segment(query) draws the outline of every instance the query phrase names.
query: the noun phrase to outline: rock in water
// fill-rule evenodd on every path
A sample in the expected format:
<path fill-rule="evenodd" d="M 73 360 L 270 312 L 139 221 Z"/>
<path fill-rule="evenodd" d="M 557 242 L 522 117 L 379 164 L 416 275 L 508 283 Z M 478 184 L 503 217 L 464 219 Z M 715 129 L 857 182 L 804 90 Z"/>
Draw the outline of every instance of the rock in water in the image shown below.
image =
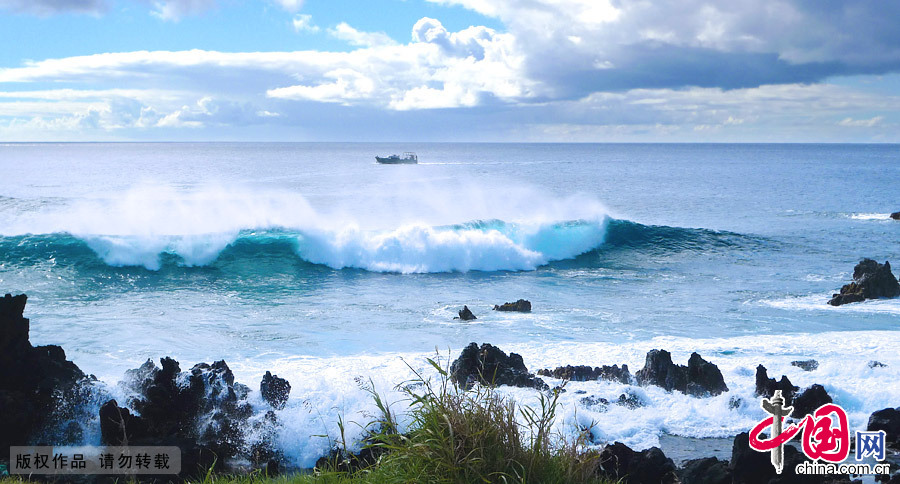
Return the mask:
<path fill-rule="evenodd" d="M 888 260 L 882 265 L 871 259 L 865 258 L 854 267 L 853 282 L 842 287 L 839 294 L 834 294 L 828 304 L 835 306 L 856 302 L 860 302 L 867 299 L 892 298 L 900 295 L 900 284 L 891 272 L 891 268 Z"/>
<path fill-rule="evenodd" d="M 23 317 L 27 296 L 6 294 L 0 301 L 0 451 L 6 452 L 11 445 L 42 444 L 58 444 L 58 442 L 42 442 L 38 434 L 52 421 L 55 409 L 62 404 L 60 400 L 66 394 L 71 394 L 79 382 L 87 381 L 85 374 L 73 363 L 67 360 L 62 347 L 51 345 L 33 347 L 29 340 L 30 320 Z"/>
<path fill-rule="evenodd" d="M 495 305 L 492 310 L 502 311 L 531 312 L 531 305 L 530 301 L 522 299 L 518 299 L 515 303 L 507 302 L 501 305 Z"/>
<path fill-rule="evenodd" d="M 798 367 L 805 371 L 810 372 L 816 370 L 820 364 L 814 358 L 809 360 L 805 360 L 793 361 L 791 363 L 792 366 Z"/>
<path fill-rule="evenodd" d="M 459 317 L 454 319 L 459 319 L 465 321 L 473 320 L 478 319 L 471 311 L 468 307 L 464 305 L 463 309 L 458 311 Z"/>
<path fill-rule="evenodd" d="M 732 484 L 732 479 L 731 472 L 726 461 L 721 461 L 714 457 L 710 457 L 686 461 L 681 469 L 678 473 L 682 484 Z"/>
<path fill-rule="evenodd" d="M 762 365 L 758 365 L 756 373 L 756 396 L 770 397 L 774 394 L 775 390 L 781 390 L 787 406 L 791 405 L 794 393 L 798 390 L 798 387 L 794 386 L 786 376 L 782 375 L 781 380 L 777 381 L 773 378 L 769 378 L 767 374 L 767 369 Z"/>
<path fill-rule="evenodd" d="M 474 341 L 464 349 L 456 360 L 450 366 L 450 377 L 453 382 L 467 390 L 472 388 L 475 383 L 491 386 L 498 385 L 507 385 L 521 387 L 529 387 L 547 391 L 548 386 L 543 380 L 528 372 L 521 356 L 515 353 L 506 354 L 498 348 L 485 342 L 479 347 Z"/>
<path fill-rule="evenodd" d="M 703 359 L 698 353 L 694 352 L 689 359 L 687 368 L 688 380 L 688 384 L 685 393 L 696 396 L 718 395 L 727 391 L 728 388 L 724 381 L 723 375 L 717 366 Z"/>
<path fill-rule="evenodd" d="M 730 466 L 732 471 L 733 481 L 736 484 L 751 484 L 766 483 L 771 479 L 776 476 L 776 472 L 770 460 L 770 454 L 756 451 L 749 447 L 749 435 L 746 431 L 735 437 L 733 442 L 732 455 Z"/>
<path fill-rule="evenodd" d="M 887 444 L 896 444 L 900 443 L 900 408 L 886 408 L 875 412 L 869 418 L 867 426 L 867 431 L 877 431 L 881 430 L 885 431 Z"/>
<path fill-rule="evenodd" d="M 272 375 L 268 370 L 262 380 L 260 386 L 260 391 L 263 398 L 268 403 L 274 408 L 280 410 L 284 408 L 288 399 L 290 393 L 291 387 L 290 383 L 285 379 L 280 378 L 276 375 Z"/>
<path fill-rule="evenodd" d="M 673 461 L 664 454 L 659 448 L 655 447 L 639 452 L 633 450 L 620 442 L 616 442 L 611 445 L 607 445 L 600 454 L 598 471 L 602 476 L 625 483 L 634 484 L 666 484 L 678 482 L 675 472 L 676 468 Z"/>
<path fill-rule="evenodd" d="M 833 403 L 832 398 L 827 393 L 823 386 L 818 384 L 814 384 L 795 397 L 792 403 L 794 409 L 790 416 L 796 419 L 800 419 L 813 412 L 821 406 L 826 404 Z"/>
<path fill-rule="evenodd" d="M 670 352 L 663 350 L 652 350 L 647 353 L 644 367 L 635 374 L 638 383 L 642 385 L 650 384 L 662 387 L 668 391 L 676 390 L 694 396 L 701 396 L 718 395 L 728 390 L 720 370 L 713 364 L 706 361 L 697 353 L 692 353 L 687 366 L 676 365 L 672 362 Z"/>
<path fill-rule="evenodd" d="M 247 428 L 252 408 L 246 400 L 249 389 L 240 383 L 235 383 L 233 374 L 224 361 L 217 361 L 210 365 L 205 363 L 194 365 L 189 372 L 182 372 L 178 362 L 170 358 L 163 358 L 159 369 L 150 361 L 137 370 L 131 370 L 127 375 L 140 379 L 130 382 L 131 388 L 139 393 L 130 405 L 138 414 L 133 415 L 114 400 L 107 401 L 101 408 L 100 418 L 102 445 L 177 445 L 182 448 L 182 475 L 193 476 L 206 471 L 214 464 L 217 470 L 224 470 L 227 462 L 233 458 L 243 456 L 244 444 L 243 430 Z"/>
<path fill-rule="evenodd" d="M 890 214 L 890 218 L 896 220 L 900 220 L 900 212 L 895 212 Z"/>
<path fill-rule="evenodd" d="M 543 376 L 574 381 L 586 381 L 601 380 L 617 381 L 621 383 L 628 384 L 633 380 L 627 365 L 624 364 L 620 367 L 617 365 L 597 367 L 591 367 L 586 365 L 558 367 L 552 370 L 548 369 L 542 369 L 537 371 L 538 375 Z"/>

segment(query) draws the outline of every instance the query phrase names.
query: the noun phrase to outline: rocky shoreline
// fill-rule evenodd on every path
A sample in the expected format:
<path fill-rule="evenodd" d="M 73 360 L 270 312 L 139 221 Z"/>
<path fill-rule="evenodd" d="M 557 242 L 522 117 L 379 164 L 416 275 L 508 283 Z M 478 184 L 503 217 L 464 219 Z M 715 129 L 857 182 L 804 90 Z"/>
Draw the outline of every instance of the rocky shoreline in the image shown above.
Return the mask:
<path fill-rule="evenodd" d="M 84 374 L 58 346 L 32 346 L 29 340 L 30 321 L 24 317 L 26 295 L 0 297 L 0 429 L 0 449 L 13 445 L 72 444 L 81 442 L 84 432 L 78 423 L 81 416 L 73 414 L 80 399 L 102 399 L 97 417 L 102 445 L 177 445 L 183 450 L 183 477 L 194 476 L 211 468 L 221 472 L 233 472 L 235 461 L 274 475 L 285 468 L 286 460 L 274 439 L 279 426 L 277 410 L 284 408 L 291 391 L 290 382 L 267 371 L 257 389 L 270 409 L 255 415 L 246 397 L 254 390 L 236 381 L 226 362 L 199 363 L 184 371 L 175 359 L 163 357 L 158 367 L 152 360 L 127 373 L 125 383 L 134 396 L 123 403 L 111 398 L 93 376 Z M 694 352 L 685 365 L 674 363 L 669 352 L 658 348 L 647 353 L 644 366 L 632 374 L 627 365 L 570 365 L 530 372 L 519 354 L 505 352 L 490 344 L 469 344 L 450 365 L 450 379 L 462 388 L 510 385 L 547 393 L 566 392 L 564 386 L 552 387 L 540 377 L 575 381 L 606 380 L 642 386 L 657 386 L 669 392 L 679 392 L 697 399 L 724 394 L 730 390 L 718 366 Z M 596 474 L 629 483 L 799 483 L 852 482 L 848 477 L 795 476 L 793 468 L 807 458 L 793 447 L 785 448 L 785 473 L 777 477 L 767 455 L 750 449 L 746 431 L 733 438 L 729 461 L 707 456 L 686 460 L 679 466 L 658 447 L 636 451 L 619 442 L 608 443 L 600 452 Z M 798 418 L 833 400 L 822 385 L 814 384 L 801 390 L 786 377 L 771 378 L 763 365 L 757 367 L 755 378 L 756 396 L 769 397 L 780 390 Z M 900 409 L 887 408 L 872 413 L 867 430 L 885 430 L 890 447 L 900 450 Z M 617 401 L 593 402 L 599 405 L 641 406 L 639 398 L 624 393 Z M 814 359 L 794 363 L 808 372 L 819 365 Z M 372 456 L 346 456 L 349 462 L 368 462 Z M 900 482 L 900 476 L 894 476 L 890 482 Z"/>

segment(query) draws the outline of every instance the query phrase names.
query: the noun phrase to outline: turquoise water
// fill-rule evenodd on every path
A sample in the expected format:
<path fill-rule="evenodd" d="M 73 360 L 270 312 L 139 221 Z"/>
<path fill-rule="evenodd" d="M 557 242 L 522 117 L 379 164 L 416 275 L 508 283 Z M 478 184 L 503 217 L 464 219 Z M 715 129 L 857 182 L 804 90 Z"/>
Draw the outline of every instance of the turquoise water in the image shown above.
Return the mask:
<path fill-rule="evenodd" d="M 596 414 L 605 434 L 638 446 L 653 445 L 660 434 L 719 436 L 737 432 L 757 418 L 755 403 L 728 414 L 728 397 L 741 394 L 752 400 L 752 368 L 761 363 L 801 384 L 822 383 L 862 420 L 870 411 L 900 402 L 900 358 L 896 362 L 900 301 L 875 301 L 833 309 L 824 303 L 848 278 L 861 257 L 900 262 L 900 224 L 887 216 L 900 208 L 900 146 L 889 145 L 241 144 L 8 144 L 0 150 L 0 289 L 28 293 L 33 342 L 61 344 L 76 364 L 111 384 L 148 358 L 172 355 L 186 364 L 224 358 L 251 387 L 266 369 L 287 377 L 295 388 L 286 413 L 285 445 L 302 465 L 325 445 L 310 439 L 335 415 L 365 411 L 367 403 L 353 378 L 368 375 L 388 387 L 409 375 L 401 357 L 414 365 L 436 349 L 454 354 L 472 340 L 522 352 L 529 369 L 562 364 L 627 364 L 637 370 L 648 348 L 667 347 L 682 364 L 695 349 L 724 369 L 732 395 L 701 401 L 677 397 L 674 404 L 653 389 L 639 389 L 652 404 L 625 415 Z M 420 165 L 376 166 L 374 155 L 416 150 Z M 522 297 L 533 301 L 532 314 L 495 313 L 491 306 Z M 786 362 L 803 357 L 820 358 L 821 369 L 806 375 Z M 465 303 L 480 318 L 472 324 L 451 319 Z M 589 382 L 585 391 L 622 393 L 614 384 Z M 872 358 L 890 363 L 880 374 L 864 366 Z"/>

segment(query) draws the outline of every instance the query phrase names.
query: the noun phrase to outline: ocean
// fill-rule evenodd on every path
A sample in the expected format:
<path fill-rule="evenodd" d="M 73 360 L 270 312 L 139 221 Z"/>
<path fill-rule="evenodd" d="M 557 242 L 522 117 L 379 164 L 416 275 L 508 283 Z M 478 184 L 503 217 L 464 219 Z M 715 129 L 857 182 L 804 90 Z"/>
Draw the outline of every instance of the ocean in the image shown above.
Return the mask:
<path fill-rule="evenodd" d="M 279 411 L 281 447 L 297 466 L 308 467 L 326 452 L 339 420 L 367 424 L 375 405 L 360 383 L 370 381 L 402 410 L 401 395 L 392 389 L 419 369 L 432 376 L 425 358 L 454 359 L 468 342 L 489 343 L 521 354 L 530 371 L 567 364 L 642 366 L 647 350 L 662 347 L 683 365 L 694 350 L 721 368 L 730 392 L 704 399 L 608 382 L 569 382 L 556 426 L 564 435 L 592 423 L 594 443 L 618 440 L 638 449 L 658 445 L 665 437 L 728 437 L 747 430 L 764 416 L 754 392 L 755 365 L 764 364 L 772 376 L 786 375 L 801 388 L 818 382 L 849 412 L 852 429 L 864 426 L 870 412 L 900 403 L 900 300 L 877 300 L 831 308 L 826 302 L 850 278 L 854 265 L 863 257 L 900 262 L 900 224 L 888 215 L 900 209 L 900 149 L 897 145 L 639 144 L 227 143 L 0 144 L 0 291 L 27 294 L 32 343 L 62 345 L 69 359 L 104 382 L 115 395 L 126 370 L 171 355 L 187 368 L 200 361 L 226 360 L 238 379 L 256 390 L 266 369 L 289 380 L 293 389 L 286 409 Z M 594 408 L 581 400 L 586 394 L 613 400 L 626 391 L 636 394 L 646 406 Z M 374 155 L 417 151 L 419 165 L 376 165 Z M 521 298 L 532 301 L 532 313 L 500 313 L 491 307 Z M 536 390 L 502 389 L 523 405 L 537 402 Z M 99 443 L 99 424 L 86 420 L 86 443 Z M 812 358 L 820 362 L 819 369 L 807 373 L 789 362 Z M 471 323 L 452 319 L 465 304 L 479 317 Z M 250 397 L 260 412 L 265 407 L 256 391 Z M 888 366 L 870 368 L 873 359 Z"/>

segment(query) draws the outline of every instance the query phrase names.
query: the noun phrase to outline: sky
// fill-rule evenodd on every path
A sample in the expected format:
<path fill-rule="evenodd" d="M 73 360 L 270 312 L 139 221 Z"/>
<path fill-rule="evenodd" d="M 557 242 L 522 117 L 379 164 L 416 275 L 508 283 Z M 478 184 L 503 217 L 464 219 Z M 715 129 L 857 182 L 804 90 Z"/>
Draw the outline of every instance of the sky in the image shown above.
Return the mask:
<path fill-rule="evenodd" d="M 900 142 L 900 1 L 855 0 L 0 0 L 0 141 L 458 141 L 525 142 Z"/>

